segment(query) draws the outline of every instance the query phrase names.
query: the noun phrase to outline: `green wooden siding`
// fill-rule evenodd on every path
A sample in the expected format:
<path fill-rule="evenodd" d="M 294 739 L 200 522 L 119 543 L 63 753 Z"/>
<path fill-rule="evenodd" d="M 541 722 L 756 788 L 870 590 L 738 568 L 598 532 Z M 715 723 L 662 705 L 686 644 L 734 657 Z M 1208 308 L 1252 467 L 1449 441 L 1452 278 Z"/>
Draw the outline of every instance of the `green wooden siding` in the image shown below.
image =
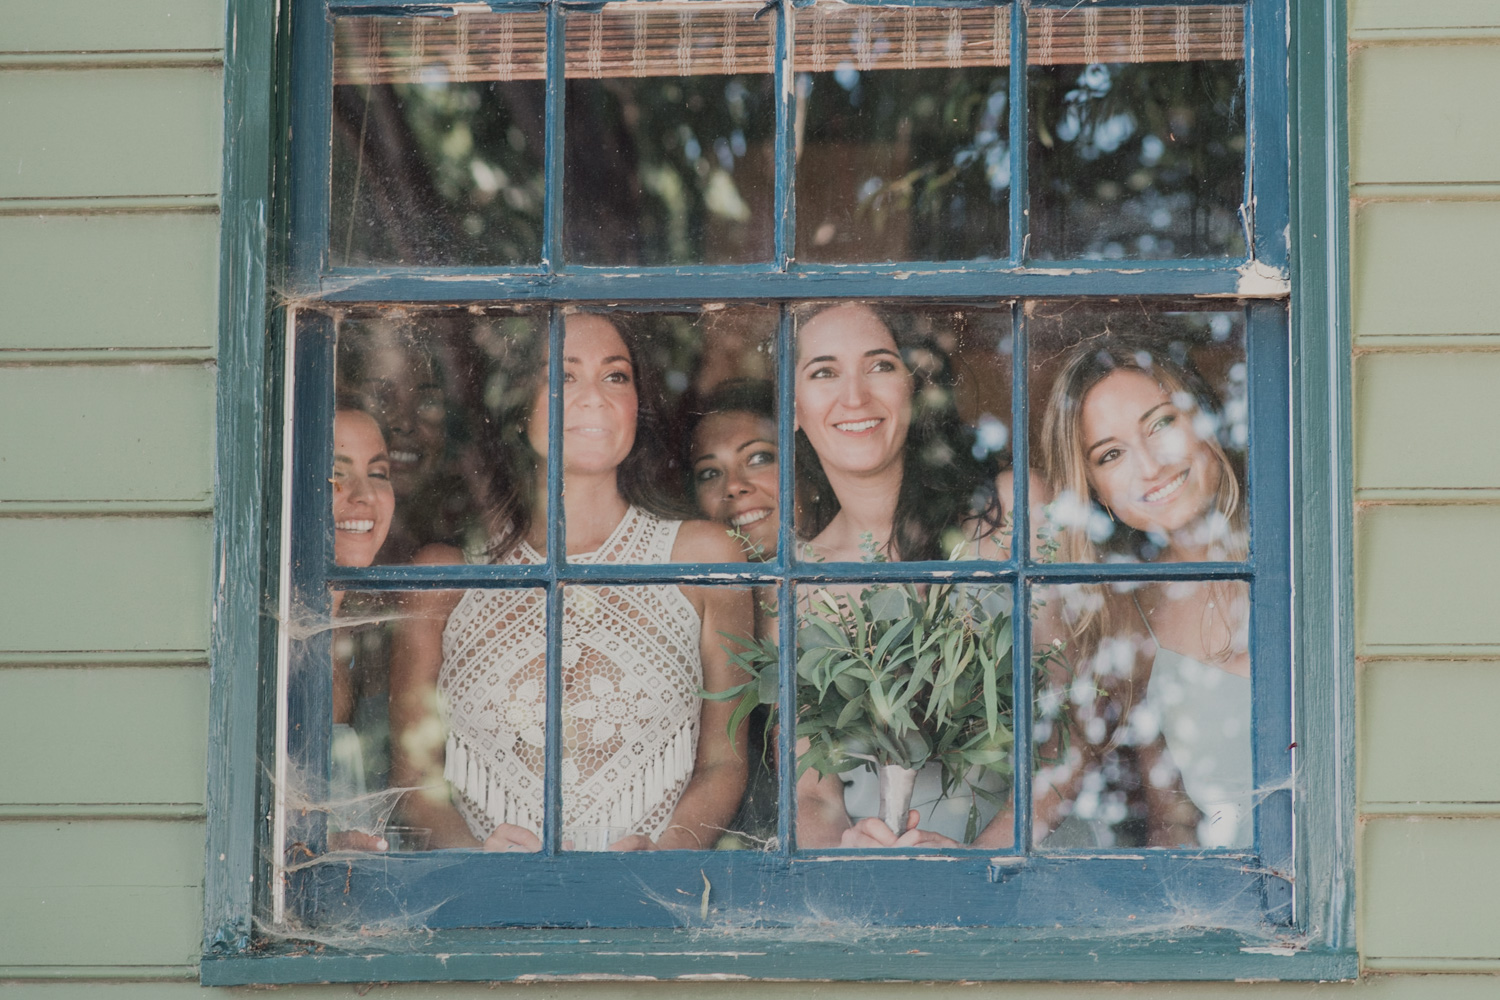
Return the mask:
<path fill-rule="evenodd" d="M 1495 706 L 1500 705 L 1500 671 L 1489 661 L 1392 661 L 1368 662 L 1362 669 L 1362 700 L 1359 713 L 1361 745 L 1359 792 L 1361 807 L 1366 813 L 1450 813 L 1468 811 L 1500 814 L 1500 769 L 1480 763 L 1500 760 L 1500 726 L 1495 725 Z"/>
<path fill-rule="evenodd" d="M 221 167 L 221 107 L 218 73 L 199 68 L 147 68 L 13 71 L 0 73 L 0 133 L 8 136 L 0 156 L 0 198 L 123 198 L 163 194 L 209 197 L 216 193 Z"/>
<path fill-rule="evenodd" d="M 201 934 L 211 535 L 204 509 L 212 482 L 213 354 L 217 333 L 217 207 L 224 112 L 216 63 L 223 46 L 223 4 L 201 0 L 62 0 L 0 3 L 0 356 L 0 425 L 8 430 L 0 446 L 0 868 L 0 993 L 18 1000 L 125 1000 L 224 995 L 190 981 Z M 1022 999 L 1357 996 L 1365 1000 L 1487 1000 L 1500 992 L 1500 971 L 1500 888 L 1492 858 L 1500 838 L 1500 788 L 1493 706 L 1500 702 L 1500 461 L 1492 444 L 1500 370 L 1500 314 L 1493 305 L 1494 237 L 1500 226 L 1500 5 L 1491 0 L 1351 0 L 1352 299 L 1355 346 L 1359 678 L 1360 948 L 1372 973 L 1356 986 L 1014 984 L 937 990 L 950 995 Z M 390 997 L 688 998 L 909 997 L 911 986 L 615 983 L 385 988 Z M 309 986 L 280 992 L 295 996 L 349 996 L 353 989 Z"/>
<path fill-rule="evenodd" d="M 4 214 L 6 204 L 0 201 L 0 301 L 5 302 L 5 322 L 0 325 L 0 350 L 139 349 L 194 352 L 211 357 L 216 339 L 218 221 L 211 205 L 179 213 L 59 214 Z"/>
<path fill-rule="evenodd" d="M 211 364 L 173 365 L 132 364 L 99 366 L 62 365 L 0 368 L 0 426 L 46 428 L 49 433 L 9 435 L 0 438 L 0 502 L 181 501 L 207 506 L 211 498 L 213 426 L 203 415 L 213 410 L 214 374 Z"/>
<path fill-rule="evenodd" d="M 1500 114 L 1491 95 L 1500 78 L 1500 5 L 1488 0 L 1351 0 L 1352 295 L 1355 372 L 1357 607 L 1359 650 L 1360 949 L 1367 969 L 1471 971 L 1500 969 L 1500 901 L 1492 857 L 1500 836 L 1500 783 L 1494 776 L 1497 751 L 1493 710 L 1500 688 L 1500 572 L 1500 461 L 1488 442 L 1499 415 L 1494 388 L 1500 375 L 1500 319 L 1492 305 L 1494 232 L 1500 223 Z M 1436 983 L 1463 982 L 1477 991 L 1500 993 L 1500 980 L 1387 979 L 1412 985 L 1413 995 L 1436 995 Z"/>
<path fill-rule="evenodd" d="M 0 577 L 0 607 L 5 607 L 6 625 L 0 632 L 0 657 L 34 652 L 51 659 L 50 651 L 190 652 L 201 658 L 208 645 L 211 522 L 205 517 L 121 516 L 53 518 L 37 517 L 0 518 L 0 561 L 7 569 Z"/>
<path fill-rule="evenodd" d="M 177 667 L 151 666 L 58 666 L 0 669 L 0 760 L 7 762 L 0 772 L 0 818 L 54 806 L 81 816 L 142 813 L 195 818 L 201 814 L 204 797 L 204 759 L 208 736 L 203 708 L 209 691 L 206 665 Z M 67 706 L 69 722 L 64 739 L 56 712 L 37 710 L 45 706 Z"/>

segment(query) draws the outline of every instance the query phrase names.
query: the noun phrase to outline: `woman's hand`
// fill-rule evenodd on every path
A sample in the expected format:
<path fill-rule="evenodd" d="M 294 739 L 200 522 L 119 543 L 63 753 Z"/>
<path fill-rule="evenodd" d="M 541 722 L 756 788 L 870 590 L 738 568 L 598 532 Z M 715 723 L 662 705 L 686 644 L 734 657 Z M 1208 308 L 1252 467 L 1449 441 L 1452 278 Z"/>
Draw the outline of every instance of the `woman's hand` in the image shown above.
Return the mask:
<path fill-rule="evenodd" d="M 537 836 L 520 826 L 502 823 L 484 840 L 483 847 L 484 851 L 505 852 L 514 851 L 535 852 L 541 849 L 541 842 Z"/>
<path fill-rule="evenodd" d="M 883 821 L 875 818 L 863 818 L 842 834 L 840 848 L 901 848 L 916 847 L 957 848 L 963 845 L 941 834 L 919 828 L 920 813 L 914 809 L 908 813 L 907 831 L 898 837 Z"/>
<path fill-rule="evenodd" d="M 655 841 L 641 834 L 631 834 L 609 845 L 607 850 L 621 852 L 644 851 L 652 851 L 660 849 Z"/>
<path fill-rule="evenodd" d="M 388 841 L 378 836 L 358 831 L 341 831 L 328 834 L 328 847 L 331 852 L 342 851 L 383 852 L 388 850 Z"/>

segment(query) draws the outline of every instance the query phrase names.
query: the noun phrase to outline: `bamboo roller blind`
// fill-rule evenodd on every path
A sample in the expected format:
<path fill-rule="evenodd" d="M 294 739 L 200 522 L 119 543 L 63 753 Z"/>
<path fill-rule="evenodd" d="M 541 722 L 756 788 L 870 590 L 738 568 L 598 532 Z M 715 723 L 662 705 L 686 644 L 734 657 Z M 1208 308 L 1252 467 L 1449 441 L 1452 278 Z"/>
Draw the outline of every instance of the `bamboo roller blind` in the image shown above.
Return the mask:
<path fill-rule="evenodd" d="M 566 76 L 587 78 L 759 73 L 774 72 L 774 17 L 753 17 L 764 4 L 721 0 L 713 3 L 615 3 L 596 13 L 569 14 L 566 19 Z M 546 14 L 526 13 L 463 13 L 447 18 L 341 18 L 335 23 L 335 84 L 539 80 L 545 77 Z M 1010 8 L 875 8 L 828 3 L 796 11 L 793 65 L 797 72 L 831 71 L 844 64 L 863 70 L 1008 66 L 1010 59 Z M 1158 6 L 1142 8 L 1033 8 L 1027 14 L 1028 62 L 1041 65 L 1128 62 L 1235 60 L 1243 58 L 1243 6 Z"/>

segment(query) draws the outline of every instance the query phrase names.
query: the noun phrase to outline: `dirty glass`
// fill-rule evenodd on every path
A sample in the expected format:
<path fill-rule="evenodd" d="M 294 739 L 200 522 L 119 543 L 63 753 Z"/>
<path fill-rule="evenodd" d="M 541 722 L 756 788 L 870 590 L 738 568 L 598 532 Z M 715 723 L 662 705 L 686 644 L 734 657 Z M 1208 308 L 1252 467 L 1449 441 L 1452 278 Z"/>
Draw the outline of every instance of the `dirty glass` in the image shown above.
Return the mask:
<path fill-rule="evenodd" d="M 779 310 L 763 305 L 712 305 L 678 310 L 574 311 L 565 318 L 564 493 L 574 496 L 572 483 L 605 467 L 616 468 L 619 493 L 624 501 L 659 518 L 713 521 L 724 533 L 712 538 L 689 531 L 661 543 L 618 539 L 614 524 L 594 524 L 577 511 L 567 528 L 570 561 L 636 564 L 760 560 L 775 556 L 779 523 L 773 345 Z"/>
<path fill-rule="evenodd" d="M 1012 589 L 1008 585 L 872 582 L 800 586 L 797 591 L 798 818 L 796 836 L 799 849 L 858 848 L 1010 847 L 1013 837 L 1014 726 Z"/>
<path fill-rule="evenodd" d="M 341 18 L 334 21 L 334 52 L 329 262 L 333 266 L 400 264 L 493 266 L 535 264 L 541 261 L 544 211 L 545 15 L 541 13 L 464 13 L 446 18 Z"/>
<path fill-rule="evenodd" d="M 796 306 L 795 384 L 797 533 L 804 545 L 800 558 L 827 562 L 1008 557 L 1012 510 L 1010 357 L 1013 349 L 1010 310 L 1004 307 L 913 306 L 897 303 L 806 303 Z M 869 496 L 870 483 L 896 501 L 891 523 L 875 525 L 859 510 L 845 515 L 846 501 Z"/>
<path fill-rule="evenodd" d="M 761 5 L 716 2 L 682 5 L 605 4 L 600 10 L 570 12 L 566 20 L 567 70 L 564 125 L 564 241 L 566 258 L 575 263 L 609 265 L 724 264 L 772 260 L 775 110 L 773 87 L 775 17 L 756 17 Z"/>
<path fill-rule="evenodd" d="M 569 586 L 564 593 L 562 688 L 562 847 L 567 851 L 764 848 L 776 832 L 775 781 L 765 758 L 764 721 L 753 745 L 745 722 L 728 731 L 736 702 L 702 696 L 730 691 L 747 680 L 729 656 L 755 647 L 751 588 L 664 586 Z M 534 623 L 537 657 L 527 670 L 541 676 L 541 619 Z"/>
<path fill-rule="evenodd" d="M 525 433 L 534 407 L 545 402 L 546 312 L 498 308 L 353 310 L 340 316 L 336 328 L 335 412 L 364 411 L 383 435 L 395 508 L 388 537 L 366 564 L 405 564 L 426 546 L 443 545 L 478 554 L 486 551 L 496 527 L 490 514 L 508 503 L 535 502 L 530 493 L 545 490 Z M 545 517 L 533 517 L 531 540 L 545 549 Z"/>
<path fill-rule="evenodd" d="M 1028 13 L 1030 149 L 1030 256 L 1037 258 L 1135 259 L 1240 256 L 1246 252 L 1245 232 L 1251 223 L 1245 194 L 1246 114 L 1242 6 L 1100 8 L 1077 4 L 1067 9 L 1034 8 Z"/>
<path fill-rule="evenodd" d="M 1008 253 L 1011 176 L 1009 125 L 1010 8 L 1004 5 L 971 8 L 899 7 L 886 8 L 820 3 L 797 12 L 795 46 L 797 111 L 795 125 L 797 206 L 796 259 L 811 262 L 850 262 L 1002 258 Z"/>
<path fill-rule="evenodd" d="M 1063 562 L 1241 560 L 1248 554 L 1249 506 L 1246 476 L 1249 417 L 1244 311 L 1181 303 L 1137 300 L 1104 304 L 1044 301 L 1028 304 L 1029 386 L 1033 470 L 1041 477 L 1038 499 L 1047 505 L 1040 524 L 1051 556 Z"/>
<path fill-rule="evenodd" d="M 1038 643 L 1052 654 L 1037 694 L 1033 731 L 1035 741 L 1034 812 L 1037 843 L 1041 849 L 1124 847 L 1252 848 L 1254 840 L 1254 791 L 1250 663 L 1248 650 L 1249 588 L 1243 581 L 1171 581 L 1053 586 L 1038 589 Z"/>
<path fill-rule="evenodd" d="M 615 1 L 604 3 L 465 5 L 437 17 L 344 2 L 298 20 L 299 67 L 333 71 L 312 153 L 298 147 L 295 225 L 314 218 L 329 270 L 298 270 L 288 359 L 287 580 L 280 615 L 277 803 L 266 924 L 340 946 L 419 951 L 451 928 L 802 929 L 863 942 L 884 928 L 1001 925 L 1045 929 L 1145 914 L 1155 928 L 1264 926 L 1291 820 L 1252 792 L 1248 590 L 1285 571 L 1286 551 L 1249 549 L 1251 396 L 1259 452 L 1285 437 L 1285 290 L 1264 261 L 1262 303 L 1232 298 L 1253 218 L 1247 161 L 1247 6 L 1208 3 Z M 1262 705 L 1288 705 L 1284 606 L 1257 607 L 1256 691 Z M 1283 781 L 1268 753 L 1289 713 L 1258 718 L 1264 789 Z M 1257 507 L 1263 537 L 1287 539 L 1284 509 Z M 1191 257 L 1192 268 L 1073 263 Z M 1188 848 L 1199 853 L 1101 857 L 1120 847 Z M 1252 825 L 1270 845 L 1254 866 L 1231 854 L 1253 845 Z M 1264 463 L 1254 482 L 1278 491 L 1282 471 Z"/>

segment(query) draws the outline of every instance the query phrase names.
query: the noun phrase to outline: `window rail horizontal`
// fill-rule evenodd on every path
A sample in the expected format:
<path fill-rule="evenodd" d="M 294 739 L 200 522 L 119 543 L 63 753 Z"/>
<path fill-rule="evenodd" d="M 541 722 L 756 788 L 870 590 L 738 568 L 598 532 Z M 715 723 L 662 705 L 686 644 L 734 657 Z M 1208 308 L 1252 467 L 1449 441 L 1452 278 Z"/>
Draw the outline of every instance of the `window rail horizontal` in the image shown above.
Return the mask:
<path fill-rule="evenodd" d="M 637 585 L 670 584 L 737 586 L 774 584 L 788 577 L 795 584 L 838 583 L 935 583 L 1011 584 L 1021 577 L 1035 583 L 1070 583 L 1178 580 L 1248 580 L 1255 575 L 1254 562 L 1051 564 L 1030 564 L 1019 568 L 1015 563 L 975 560 L 880 563 L 798 563 L 789 568 L 779 564 L 707 563 L 657 564 L 562 564 L 553 569 L 543 565 L 482 565 L 470 564 L 381 566 L 365 568 L 330 567 L 324 579 L 335 588 L 353 590 L 382 590 L 541 586 L 547 583 Z"/>
<path fill-rule="evenodd" d="M 699 928 L 621 930 L 585 935 L 565 930 L 441 931 L 423 935 L 413 948 L 404 940 L 399 951 L 309 949 L 302 941 L 268 945 L 250 957 L 204 956 L 199 969 L 203 986 L 266 984 L 537 980 L 542 975 L 607 980 L 633 975 L 653 981 L 723 979 L 890 981 L 1043 981 L 1061 978 L 1080 981 L 1330 981 L 1354 979 L 1359 973 L 1359 955 L 1355 950 L 1269 948 L 1257 937 L 1229 931 L 1176 930 L 1167 938 L 1153 934 L 1128 936 L 1106 930 L 1097 933 L 1006 930 L 1002 935 L 987 927 L 927 928 L 848 933 L 834 928 L 801 928 L 793 937 L 776 928 L 755 934 L 739 929 L 714 932 Z"/>
<path fill-rule="evenodd" d="M 1287 296 L 1287 277 L 1282 271 L 1248 273 L 1244 261 L 1205 261 L 1143 262 L 1060 261 L 1017 268 L 973 262 L 883 264 L 801 267 L 782 272 L 768 265 L 745 265 L 733 268 L 643 268 L 573 269 L 561 274 L 532 271 L 438 268 L 333 269 L 323 274 L 317 287 L 305 290 L 305 297 L 329 302 L 394 301 L 461 303 L 490 300 L 561 302 L 683 300 L 686 289 L 694 300 L 791 300 L 807 298 L 952 298 L 995 299 L 1054 296 L 1089 297 L 1194 295 L 1278 299 Z"/>
<path fill-rule="evenodd" d="M 423 932 L 493 923 L 548 927 L 696 927 L 703 929 L 773 930 L 806 923 L 809 903 L 831 923 L 845 917 L 862 928 L 951 925 L 956 915 L 972 915 L 960 925 L 1017 928 L 1050 928 L 1062 919 L 1074 923 L 1077 896 L 1057 892 L 1060 878 L 1085 889 L 1093 914 L 1111 920 L 1133 913 L 1139 926 L 1180 926 L 1183 911 L 1233 927 L 1261 927 L 1269 939 L 1280 925 L 1265 921 L 1262 895 L 1269 880 L 1281 879 L 1251 856 L 1122 848 L 1107 854 L 1027 857 L 967 850 L 923 860 L 872 852 L 835 858 L 821 851 L 802 857 L 762 851 L 570 852 L 558 854 L 455 851 L 387 856 L 337 854 L 309 862 L 287 875 L 300 912 L 316 926 L 353 926 L 390 921 L 392 910 L 423 914 Z M 879 906 L 869 906 L 875 885 L 882 889 Z M 492 904 L 498 897 L 508 901 L 500 915 Z M 599 887 L 581 899 L 579 886 Z M 709 910 L 702 910 L 706 883 Z"/>

